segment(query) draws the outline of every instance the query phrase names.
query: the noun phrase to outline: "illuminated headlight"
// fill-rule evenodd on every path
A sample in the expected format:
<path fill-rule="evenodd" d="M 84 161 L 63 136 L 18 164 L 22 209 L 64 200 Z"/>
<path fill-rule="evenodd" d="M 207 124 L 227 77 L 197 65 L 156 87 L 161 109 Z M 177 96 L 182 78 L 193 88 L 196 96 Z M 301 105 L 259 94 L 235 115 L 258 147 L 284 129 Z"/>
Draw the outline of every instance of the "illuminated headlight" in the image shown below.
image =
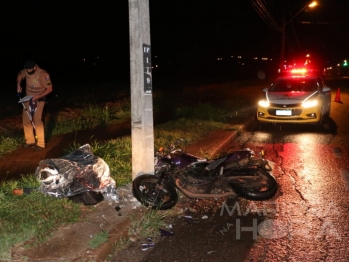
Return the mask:
<path fill-rule="evenodd" d="M 258 103 L 259 106 L 264 107 L 265 107 L 265 108 L 270 106 L 270 103 L 268 101 L 264 100 L 260 100 Z"/>
<path fill-rule="evenodd" d="M 318 105 L 318 101 L 316 100 L 311 100 L 303 102 L 302 106 L 303 108 L 307 108 L 314 107 Z"/>

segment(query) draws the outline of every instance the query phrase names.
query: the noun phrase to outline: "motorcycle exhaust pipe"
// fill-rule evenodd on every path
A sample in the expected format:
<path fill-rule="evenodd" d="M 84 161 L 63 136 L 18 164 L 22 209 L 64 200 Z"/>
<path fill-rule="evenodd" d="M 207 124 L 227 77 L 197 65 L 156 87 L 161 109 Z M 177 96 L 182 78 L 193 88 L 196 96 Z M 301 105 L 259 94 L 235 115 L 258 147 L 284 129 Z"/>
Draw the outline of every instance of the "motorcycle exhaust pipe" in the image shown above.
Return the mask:
<path fill-rule="evenodd" d="M 228 192 L 220 194 L 203 194 L 193 193 L 187 190 L 180 186 L 180 179 L 177 178 L 175 181 L 176 186 L 180 189 L 180 191 L 184 193 L 186 196 L 190 198 L 203 199 L 218 198 L 230 196 L 232 195 L 237 196 L 237 194 L 236 193 L 232 191 L 233 192 Z"/>

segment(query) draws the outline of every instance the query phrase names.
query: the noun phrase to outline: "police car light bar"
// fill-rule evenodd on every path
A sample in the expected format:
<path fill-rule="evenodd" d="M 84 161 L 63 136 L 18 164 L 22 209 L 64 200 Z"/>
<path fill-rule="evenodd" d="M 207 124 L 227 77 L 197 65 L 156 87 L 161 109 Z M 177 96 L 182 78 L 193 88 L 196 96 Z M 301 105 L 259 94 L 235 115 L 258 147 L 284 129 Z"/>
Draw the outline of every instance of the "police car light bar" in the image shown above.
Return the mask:
<path fill-rule="evenodd" d="M 307 69 L 303 68 L 298 68 L 300 69 L 293 69 L 291 70 L 291 74 L 303 74 L 303 75 L 307 73 Z"/>

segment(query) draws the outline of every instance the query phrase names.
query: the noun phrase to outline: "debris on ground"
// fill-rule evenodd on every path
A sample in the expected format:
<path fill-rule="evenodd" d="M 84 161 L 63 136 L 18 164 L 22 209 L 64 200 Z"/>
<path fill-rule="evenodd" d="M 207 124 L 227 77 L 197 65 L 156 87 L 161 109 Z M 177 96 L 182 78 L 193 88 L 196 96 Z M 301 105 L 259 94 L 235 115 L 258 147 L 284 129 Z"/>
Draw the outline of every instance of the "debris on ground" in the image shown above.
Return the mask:
<path fill-rule="evenodd" d="M 174 236 L 174 233 L 166 230 L 160 229 L 159 228 L 160 234 L 161 237 L 168 236 Z"/>
<path fill-rule="evenodd" d="M 76 203 L 82 203 L 86 205 L 94 205 L 105 199 L 108 200 L 116 200 L 119 198 L 116 192 L 116 182 L 110 175 L 110 170 L 108 164 L 101 158 L 94 155 L 89 144 L 85 144 L 74 151 L 62 157 L 46 159 L 40 161 L 35 173 L 36 177 L 41 182 L 40 190 L 43 194 L 59 198 L 64 198 L 66 197 Z"/>
<path fill-rule="evenodd" d="M 154 243 L 151 238 L 148 238 L 146 242 L 147 243 L 142 243 L 142 251 L 145 251 L 149 249 L 150 248 L 154 247 Z"/>

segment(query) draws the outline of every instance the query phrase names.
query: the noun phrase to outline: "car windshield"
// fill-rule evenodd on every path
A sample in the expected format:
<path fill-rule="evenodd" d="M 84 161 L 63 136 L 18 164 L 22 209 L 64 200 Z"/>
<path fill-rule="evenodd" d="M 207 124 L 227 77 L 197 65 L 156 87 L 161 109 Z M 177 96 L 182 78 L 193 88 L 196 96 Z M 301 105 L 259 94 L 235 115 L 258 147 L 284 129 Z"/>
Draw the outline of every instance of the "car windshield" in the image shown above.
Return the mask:
<path fill-rule="evenodd" d="M 312 92 L 317 90 L 317 84 L 315 80 L 316 79 L 278 79 L 274 84 L 269 90 L 269 92 Z"/>

